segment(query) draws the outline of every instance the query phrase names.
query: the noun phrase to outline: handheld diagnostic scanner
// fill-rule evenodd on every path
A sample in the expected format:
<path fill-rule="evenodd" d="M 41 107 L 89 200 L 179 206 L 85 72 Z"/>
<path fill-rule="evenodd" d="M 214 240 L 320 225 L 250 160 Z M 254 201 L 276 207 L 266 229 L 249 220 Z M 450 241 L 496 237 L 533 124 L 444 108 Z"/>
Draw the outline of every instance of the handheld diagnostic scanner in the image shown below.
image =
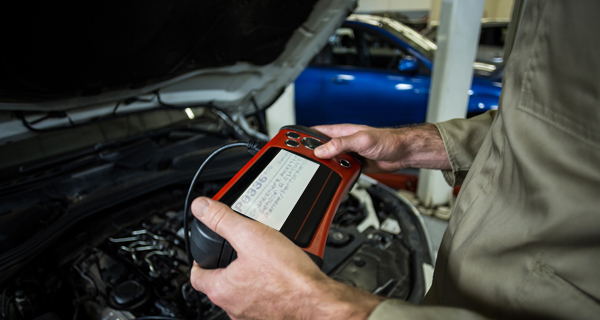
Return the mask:
<path fill-rule="evenodd" d="M 344 154 L 328 160 L 319 159 L 314 156 L 313 149 L 331 139 L 316 130 L 300 126 L 285 126 L 212 198 L 222 202 L 238 213 L 269 226 L 283 234 L 301 248 L 321 267 L 329 228 L 342 199 L 359 177 L 361 170 L 361 163 L 356 155 Z M 191 253 L 195 261 L 203 268 L 212 269 L 225 267 L 236 258 L 236 253 L 229 243 L 195 218 L 191 227 Z"/>

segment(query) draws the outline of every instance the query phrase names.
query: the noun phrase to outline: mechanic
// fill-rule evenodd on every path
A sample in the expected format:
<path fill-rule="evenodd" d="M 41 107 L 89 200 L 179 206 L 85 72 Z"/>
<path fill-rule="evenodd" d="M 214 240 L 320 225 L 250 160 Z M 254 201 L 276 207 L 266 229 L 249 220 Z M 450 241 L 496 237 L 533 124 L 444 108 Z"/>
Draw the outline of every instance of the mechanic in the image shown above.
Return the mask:
<path fill-rule="evenodd" d="M 584 319 L 600 317 L 600 120 L 600 36 L 600 1 L 544 1 L 528 0 L 514 51 L 507 66 L 499 109 L 468 120 L 458 119 L 436 124 L 394 129 L 377 129 L 353 125 L 321 126 L 315 128 L 335 138 L 314 152 L 318 157 L 328 159 L 342 152 L 355 151 L 369 160 L 363 172 L 391 172 L 407 167 L 441 169 L 450 185 L 462 184 L 436 263 L 433 284 L 422 305 L 418 306 L 395 300 L 387 300 L 331 280 L 317 268 L 307 255 L 281 234 L 264 225 L 239 216 L 222 204 L 207 198 L 197 198 L 191 207 L 194 215 L 229 241 L 238 252 L 238 259 L 225 269 L 203 270 L 196 266 L 192 269 L 192 284 L 236 319 L 426 319 L 529 318 Z"/>

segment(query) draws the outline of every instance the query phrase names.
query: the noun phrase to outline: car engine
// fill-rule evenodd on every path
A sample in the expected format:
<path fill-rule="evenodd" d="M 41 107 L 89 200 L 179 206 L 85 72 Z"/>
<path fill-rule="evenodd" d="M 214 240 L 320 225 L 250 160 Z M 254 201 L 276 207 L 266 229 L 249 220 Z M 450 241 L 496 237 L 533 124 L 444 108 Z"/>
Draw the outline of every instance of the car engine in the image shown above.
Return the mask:
<path fill-rule="evenodd" d="M 184 242 L 182 210 L 172 209 L 158 210 L 124 225 L 120 229 L 98 239 L 89 232 L 107 229 L 101 223 L 78 232 L 91 237 L 97 246 L 84 246 L 76 253 L 68 248 L 78 247 L 77 243 L 63 244 L 61 249 L 31 264 L 2 289 L 2 318 L 13 320 L 46 319 L 93 319 L 97 320 L 150 319 L 228 319 L 226 314 L 204 295 L 195 291 L 189 283 Z M 416 302 L 420 301 L 424 292 L 420 263 L 426 262 L 421 239 L 407 209 L 384 187 L 377 184 L 359 183 L 343 201 L 334 219 L 325 251 L 323 271 L 336 280 L 383 296 Z M 203 188 L 211 193 L 218 189 L 207 183 Z M 66 249 L 63 255 L 55 253 Z"/>

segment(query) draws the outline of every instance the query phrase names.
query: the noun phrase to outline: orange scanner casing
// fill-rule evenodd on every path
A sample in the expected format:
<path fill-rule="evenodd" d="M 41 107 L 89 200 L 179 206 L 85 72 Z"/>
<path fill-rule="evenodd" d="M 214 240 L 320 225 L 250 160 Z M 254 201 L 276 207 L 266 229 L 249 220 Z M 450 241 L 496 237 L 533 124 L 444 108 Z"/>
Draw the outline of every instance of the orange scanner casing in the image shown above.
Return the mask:
<path fill-rule="evenodd" d="M 361 173 L 361 162 L 358 157 L 344 153 L 332 159 L 324 160 L 316 157 L 313 150 L 317 145 L 327 142 L 330 138 L 315 130 L 300 126 L 287 126 L 280 129 L 277 135 L 273 138 L 212 198 L 220 201 L 232 188 L 239 188 L 238 184 L 260 160 L 266 154 L 273 153 L 273 148 L 286 150 L 315 162 L 331 170 L 328 175 L 326 168 L 322 168 L 324 183 L 308 185 L 306 189 L 311 188 L 310 192 L 317 195 L 312 204 L 308 201 L 302 204 L 309 212 L 302 213 L 306 216 L 302 220 L 297 211 L 294 220 L 296 226 L 302 221 L 297 233 L 295 229 L 289 234 L 285 234 L 283 229 L 280 231 L 307 252 L 317 264 L 321 264 L 324 251 L 330 226 L 337 210 L 344 196 L 349 192 Z M 315 231 L 307 231 L 309 227 L 313 230 L 315 229 L 315 220 L 317 216 L 322 216 Z M 299 235 L 304 235 L 303 244 L 299 244 Z M 308 232 L 311 234 L 310 240 L 306 242 Z M 335 190 L 331 189 L 334 184 Z"/>

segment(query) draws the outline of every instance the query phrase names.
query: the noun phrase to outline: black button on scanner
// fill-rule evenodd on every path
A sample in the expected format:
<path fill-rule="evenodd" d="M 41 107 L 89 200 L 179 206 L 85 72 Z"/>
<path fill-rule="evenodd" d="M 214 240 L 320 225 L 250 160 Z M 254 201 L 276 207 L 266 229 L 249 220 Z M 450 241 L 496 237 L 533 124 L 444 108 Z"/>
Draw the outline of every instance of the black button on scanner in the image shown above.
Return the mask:
<path fill-rule="evenodd" d="M 290 131 L 291 132 L 287 132 L 287 134 L 286 134 L 288 138 L 295 139 L 299 139 L 301 135 L 296 132 Z"/>
<path fill-rule="evenodd" d="M 350 168 L 351 166 L 350 162 L 344 159 L 341 159 L 340 161 L 340 165 L 345 168 Z"/>
<path fill-rule="evenodd" d="M 306 137 L 301 140 L 301 141 L 303 145 L 307 148 L 312 150 L 319 146 L 323 144 L 324 143 L 319 140 L 318 140 L 314 138 Z"/>
<path fill-rule="evenodd" d="M 285 141 L 286 145 L 287 145 L 291 147 L 298 147 L 300 145 L 299 142 L 292 140 L 287 140 Z"/>

